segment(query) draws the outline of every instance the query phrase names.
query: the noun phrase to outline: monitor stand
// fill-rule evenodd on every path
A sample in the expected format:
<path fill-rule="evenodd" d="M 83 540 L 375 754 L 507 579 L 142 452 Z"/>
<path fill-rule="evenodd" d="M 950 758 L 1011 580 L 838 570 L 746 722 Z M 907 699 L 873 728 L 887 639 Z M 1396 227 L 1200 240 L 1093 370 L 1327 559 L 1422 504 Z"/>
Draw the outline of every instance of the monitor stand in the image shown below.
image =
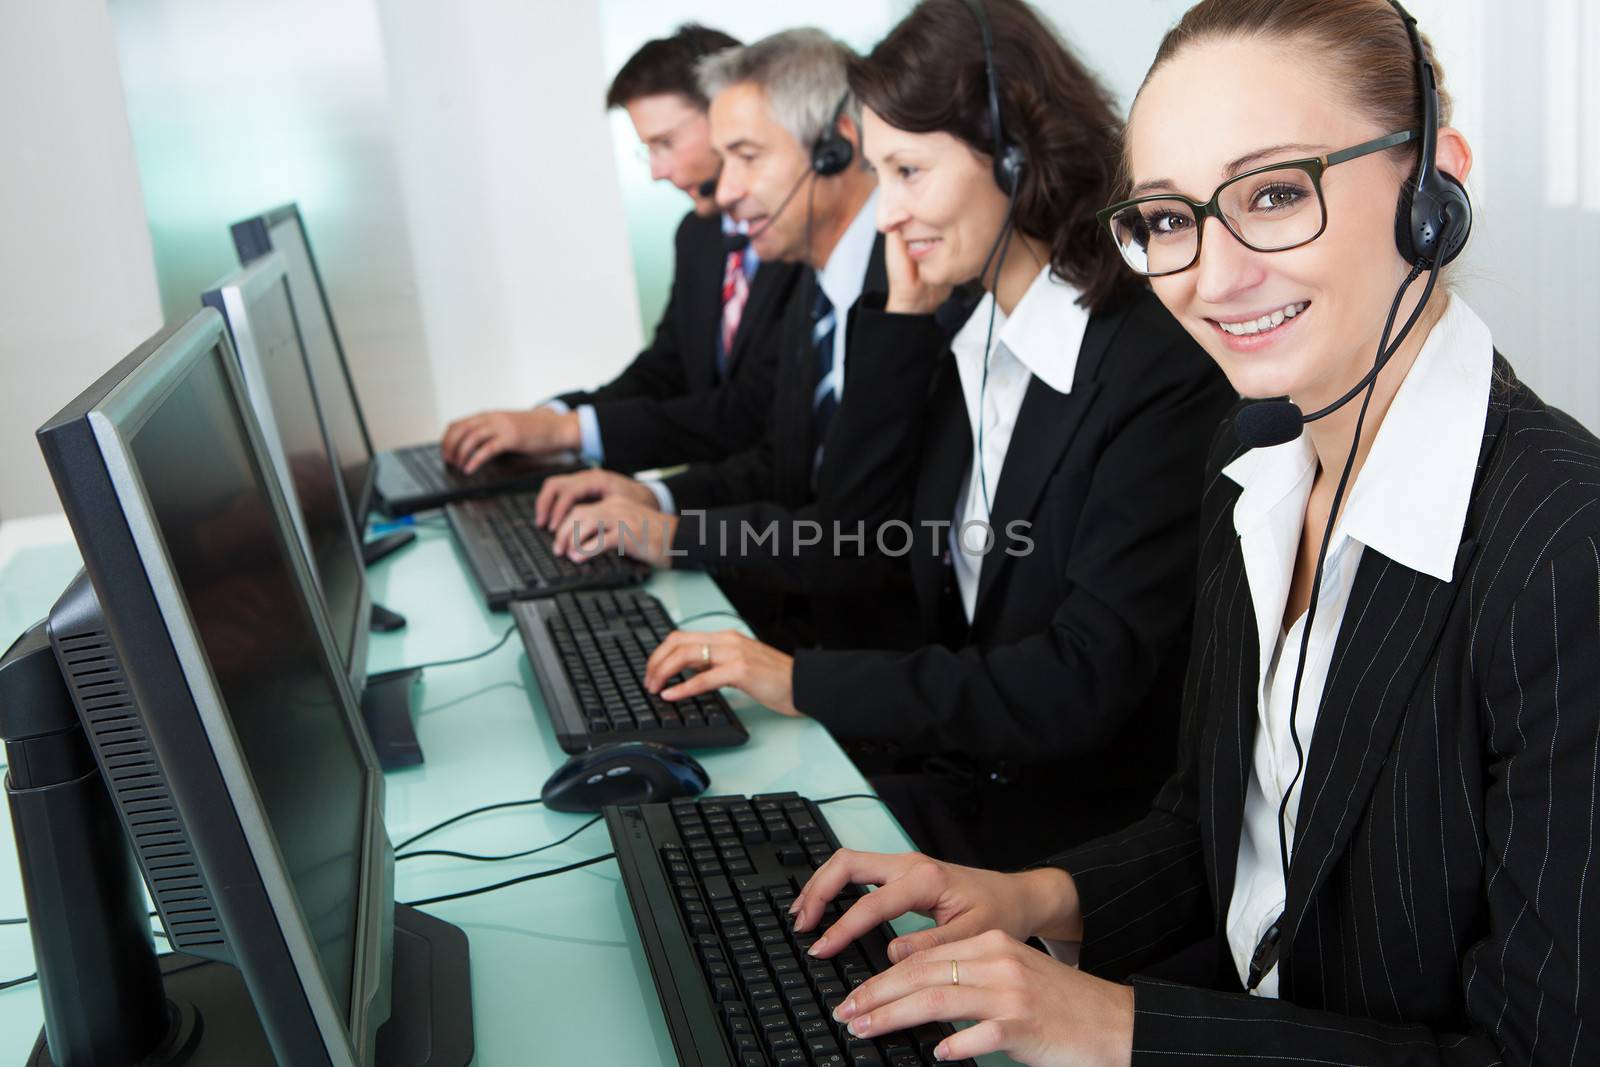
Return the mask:
<path fill-rule="evenodd" d="M 474 1055 L 468 942 L 464 932 L 453 924 L 396 903 L 391 990 L 391 1015 L 377 1033 L 375 1067 L 467 1067 Z M 160 1049 L 131 1067 L 278 1067 L 239 971 L 229 965 L 174 953 L 158 957 L 170 1018 L 168 1035 Z M 55 1067 L 41 1034 L 26 1067 Z"/>
<path fill-rule="evenodd" d="M 378 603 L 372 601 L 369 622 L 369 631 L 385 633 L 398 631 L 408 625 L 405 616 L 393 611 Z"/>
<path fill-rule="evenodd" d="M 361 696 L 362 716 L 381 767 L 385 772 L 421 764 L 424 757 L 414 728 L 411 704 L 412 688 L 421 674 L 420 668 L 403 668 L 396 670 L 368 675 Z"/>
<path fill-rule="evenodd" d="M 362 543 L 362 552 L 364 564 L 369 567 L 416 540 L 416 534 L 408 529 L 392 532 Z M 406 618 L 402 615 L 392 611 L 374 601 L 371 606 L 370 629 L 375 632 L 392 632 L 406 627 Z"/>
<path fill-rule="evenodd" d="M 401 530 L 391 532 L 364 542 L 362 548 L 364 561 L 369 567 L 416 540 L 415 531 Z"/>

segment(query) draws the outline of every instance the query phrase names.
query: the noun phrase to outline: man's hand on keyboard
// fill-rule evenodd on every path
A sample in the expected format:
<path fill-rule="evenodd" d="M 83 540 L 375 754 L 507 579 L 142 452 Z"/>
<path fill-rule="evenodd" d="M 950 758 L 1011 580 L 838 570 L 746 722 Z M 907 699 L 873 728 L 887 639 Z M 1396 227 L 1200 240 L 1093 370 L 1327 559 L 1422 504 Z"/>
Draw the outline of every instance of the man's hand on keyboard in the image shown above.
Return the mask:
<path fill-rule="evenodd" d="M 541 454 L 578 449 L 581 445 L 581 431 L 576 413 L 537 408 L 533 410 L 507 410 L 482 412 L 450 422 L 440 442 L 441 454 L 446 463 L 468 474 L 474 473 L 493 457 L 508 452 Z"/>
<path fill-rule="evenodd" d="M 670 634 L 650 656 L 645 673 L 645 688 L 671 702 L 713 691 L 725 686 L 739 689 L 760 703 L 786 716 L 800 716 L 793 702 L 793 657 L 736 631 L 698 632 L 677 630 Z M 674 677 L 687 674 L 686 680 L 662 690 Z"/>
<path fill-rule="evenodd" d="M 615 498 L 633 502 L 652 509 L 659 508 L 658 500 L 648 487 L 635 479 L 608 470 L 594 469 L 545 479 L 541 487 L 535 505 L 535 522 L 541 526 L 552 531 L 559 530 L 575 505 Z"/>
<path fill-rule="evenodd" d="M 622 497 L 612 496 L 572 507 L 556 529 L 552 547 L 554 552 L 579 562 L 607 553 L 621 554 L 662 569 L 670 566 L 670 551 L 679 518 L 657 510 L 653 501 L 650 507 Z"/>

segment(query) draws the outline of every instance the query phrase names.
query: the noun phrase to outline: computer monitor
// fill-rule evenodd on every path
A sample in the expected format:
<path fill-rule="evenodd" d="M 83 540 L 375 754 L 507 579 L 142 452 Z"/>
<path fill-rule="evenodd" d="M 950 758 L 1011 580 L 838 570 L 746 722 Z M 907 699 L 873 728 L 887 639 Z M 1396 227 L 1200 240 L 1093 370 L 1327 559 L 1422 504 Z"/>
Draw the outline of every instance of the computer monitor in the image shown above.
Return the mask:
<path fill-rule="evenodd" d="M 202 295 L 202 302 L 224 314 L 249 399 L 288 505 L 291 518 L 320 588 L 338 649 L 355 693 L 363 692 L 370 603 L 354 518 L 340 489 L 337 453 L 331 449 L 328 427 L 312 389 L 297 308 L 291 299 L 283 255 L 275 251 L 232 273 Z"/>
<path fill-rule="evenodd" d="M 277 1063 L 348 1066 L 381 1064 L 379 1029 L 391 1015 L 408 1019 L 430 1006 L 412 1003 L 416 962 L 400 967 L 402 935 L 393 896 L 393 853 L 382 822 L 383 779 L 360 722 L 335 635 L 243 389 L 223 320 L 206 308 L 189 321 L 164 331 L 115 366 L 39 430 L 39 440 L 93 587 L 89 603 L 59 603 L 51 618 L 51 641 L 153 899 L 176 950 L 237 966 Z"/>
<path fill-rule="evenodd" d="M 334 321 L 330 304 L 315 263 L 304 223 L 297 206 L 291 203 L 232 225 L 231 232 L 241 263 L 248 265 L 274 249 L 283 256 L 291 296 L 294 301 L 312 377 L 341 467 L 348 504 L 359 525 L 364 524 L 372 506 L 375 480 L 374 449 Z"/>

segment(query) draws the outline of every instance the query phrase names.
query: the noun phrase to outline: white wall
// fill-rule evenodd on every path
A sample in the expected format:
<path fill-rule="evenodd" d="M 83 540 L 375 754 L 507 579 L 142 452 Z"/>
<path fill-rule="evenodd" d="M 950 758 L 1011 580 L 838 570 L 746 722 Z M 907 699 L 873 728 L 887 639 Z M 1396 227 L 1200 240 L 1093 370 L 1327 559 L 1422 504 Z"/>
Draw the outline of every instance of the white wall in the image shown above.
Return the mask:
<path fill-rule="evenodd" d="M 431 0 L 378 0 L 390 86 L 397 161 L 404 193 L 406 225 L 414 244 L 422 315 L 440 416 L 449 418 L 484 407 L 529 404 L 563 390 L 605 381 L 635 356 L 642 336 L 617 176 L 602 102 L 608 75 L 602 61 L 599 19 L 593 5 L 490 0 L 446 4 Z"/>
<path fill-rule="evenodd" d="M 0 167 L 0 210 L 4 211 L 0 249 L 0 515 L 8 519 L 60 510 L 33 434 L 41 423 L 161 325 L 155 274 L 119 77 L 111 21 L 99 0 L 54 0 L 48 3 L 14 2 L 0 5 L 0 125 L 6 163 Z"/>
<path fill-rule="evenodd" d="M 380 447 L 430 438 L 437 431 L 438 413 L 419 313 L 417 285 L 395 157 L 388 83 L 374 0 L 110 0 L 165 314 L 170 319 L 185 317 L 199 308 L 199 294 L 237 265 L 228 224 L 289 200 L 300 203 L 372 434 Z"/>

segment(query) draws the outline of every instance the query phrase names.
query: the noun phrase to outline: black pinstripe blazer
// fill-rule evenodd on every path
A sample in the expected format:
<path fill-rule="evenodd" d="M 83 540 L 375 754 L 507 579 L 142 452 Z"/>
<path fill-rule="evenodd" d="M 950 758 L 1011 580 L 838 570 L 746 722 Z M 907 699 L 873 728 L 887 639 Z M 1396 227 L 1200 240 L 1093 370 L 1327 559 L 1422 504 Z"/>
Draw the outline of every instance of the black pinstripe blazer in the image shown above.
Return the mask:
<path fill-rule="evenodd" d="M 1220 433 L 1210 458 L 1192 655 L 1186 682 L 1180 769 L 1139 824 L 1052 859 L 1076 878 L 1085 916 L 1084 968 L 1118 979 L 1204 938 L 1215 951 L 1212 989 L 1136 980 L 1135 1063 L 1494 1064 L 1600 1064 L 1600 848 L 1597 841 L 1597 777 L 1600 773 L 1600 441 L 1524 387 L 1497 356 L 1480 462 L 1452 582 L 1443 583 L 1368 551 L 1363 556 L 1335 648 L 1309 754 L 1288 889 L 1279 1001 L 1242 994 L 1224 938 L 1258 711 L 1256 623 L 1232 513 L 1240 488 L 1218 472 L 1240 451 L 1230 432 Z"/>

